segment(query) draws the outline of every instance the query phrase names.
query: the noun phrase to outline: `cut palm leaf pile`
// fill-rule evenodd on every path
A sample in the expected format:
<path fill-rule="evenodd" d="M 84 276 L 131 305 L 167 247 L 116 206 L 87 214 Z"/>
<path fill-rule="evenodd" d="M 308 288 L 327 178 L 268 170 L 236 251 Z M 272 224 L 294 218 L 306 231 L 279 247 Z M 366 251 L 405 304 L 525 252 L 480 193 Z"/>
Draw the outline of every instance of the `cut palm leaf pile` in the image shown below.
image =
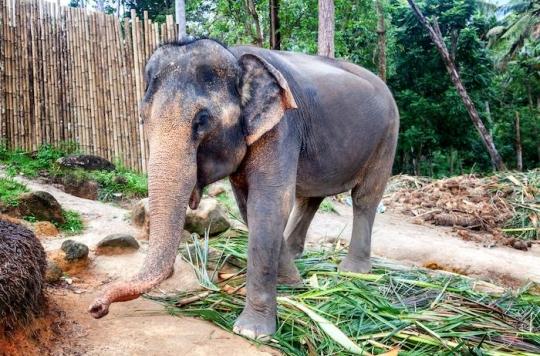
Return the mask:
<path fill-rule="evenodd" d="M 387 206 L 399 212 L 414 216 L 418 222 L 423 221 L 445 226 L 453 226 L 462 238 L 483 242 L 490 242 L 508 245 L 526 250 L 532 240 L 540 240 L 540 168 L 523 173 L 515 172 L 503 173 L 487 177 L 467 176 L 460 176 L 439 180 L 400 175 L 393 177 L 390 182 L 384 199 Z"/>
<path fill-rule="evenodd" d="M 336 264 L 344 255 L 344 251 L 313 251 L 296 261 L 306 286 L 299 288 L 278 287 L 278 331 L 267 344 L 291 355 L 397 354 L 404 355 L 536 355 L 540 353 L 540 296 L 534 294 L 537 285 L 529 284 L 518 291 L 510 292 L 489 284 L 458 275 L 405 267 L 375 258 L 372 274 L 337 273 Z M 217 274 L 223 277 L 216 282 L 218 289 L 185 293 L 172 297 L 150 297 L 163 303 L 171 314 L 199 317 L 208 320 L 229 331 L 245 305 L 245 271 L 247 239 L 244 233 L 239 236 L 211 240 L 208 248 L 218 252 L 212 254 L 220 257 L 217 263 L 233 259 L 239 273 Z"/>

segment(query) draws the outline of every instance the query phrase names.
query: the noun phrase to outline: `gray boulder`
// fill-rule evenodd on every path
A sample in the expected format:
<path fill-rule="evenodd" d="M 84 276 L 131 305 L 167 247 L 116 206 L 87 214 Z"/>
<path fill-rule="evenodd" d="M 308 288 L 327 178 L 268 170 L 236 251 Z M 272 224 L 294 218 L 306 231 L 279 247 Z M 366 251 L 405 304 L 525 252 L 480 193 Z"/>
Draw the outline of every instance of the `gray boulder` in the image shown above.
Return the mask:
<path fill-rule="evenodd" d="M 58 158 L 57 162 L 60 166 L 68 168 L 81 168 L 87 170 L 105 170 L 110 171 L 115 170 L 115 165 L 106 159 L 98 156 L 92 155 L 86 155 L 82 154 L 80 155 L 72 155 L 64 157 Z"/>
<path fill-rule="evenodd" d="M 184 229 L 191 233 L 196 233 L 204 237 L 205 230 L 209 229 L 209 236 L 215 236 L 229 229 L 231 225 L 224 210 L 221 207 L 216 199 L 210 198 L 203 198 L 200 203 L 198 209 L 192 210 L 188 208 L 185 221 Z"/>
<path fill-rule="evenodd" d="M 111 234 L 102 239 L 97 245 L 96 251 L 101 254 L 102 253 L 109 253 L 113 252 L 115 253 L 132 252 L 138 250 L 140 246 L 136 239 L 132 236 L 128 234 Z"/>
<path fill-rule="evenodd" d="M 59 203 L 50 193 L 43 191 L 36 191 L 34 192 L 24 193 L 19 196 L 19 201 L 17 206 L 13 208 L 20 217 L 29 216 L 33 216 L 39 221 L 48 221 L 60 224 L 65 222 L 61 205 Z"/>
<path fill-rule="evenodd" d="M 131 213 L 131 219 L 133 224 L 138 227 L 142 227 L 146 224 L 149 217 L 149 203 L 148 198 L 144 198 L 137 202 L 133 207 Z"/>
<path fill-rule="evenodd" d="M 85 244 L 77 242 L 73 240 L 66 240 L 61 244 L 61 249 L 65 254 L 64 259 L 69 262 L 72 262 L 85 259 L 88 257 L 89 252 L 89 248 Z"/>

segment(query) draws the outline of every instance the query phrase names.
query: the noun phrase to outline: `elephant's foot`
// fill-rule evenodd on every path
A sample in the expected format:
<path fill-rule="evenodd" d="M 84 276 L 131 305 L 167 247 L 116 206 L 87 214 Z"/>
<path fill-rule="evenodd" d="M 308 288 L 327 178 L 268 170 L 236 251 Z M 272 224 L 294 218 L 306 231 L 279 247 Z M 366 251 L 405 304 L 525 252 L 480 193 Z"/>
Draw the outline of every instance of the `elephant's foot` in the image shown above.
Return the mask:
<path fill-rule="evenodd" d="M 340 271 L 358 273 L 369 273 L 371 270 L 371 263 L 369 259 L 361 260 L 357 259 L 353 259 L 348 256 L 341 261 L 338 267 L 339 272 Z"/>
<path fill-rule="evenodd" d="M 293 264 L 292 268 L 281 270 L 279 271 L 277 280 L 277 284 L 282 285 L 286 285 L 290 287 L 302 287 L 303 285 L 303 280 L 300 274 L 295 266 Z"/>
<path fill-rule="evenodd" d="M 304 250 L 304 246 L 296 244 L 291 244 L 289 245 L 288 246 L 289 252 L 292 257 L 292 258 L 297 259 L 301 257 L 302 257 Z"/>
<path fill-rule="evenodd" d="M 273 333 L 276 331 L 276 319 L 275 308 L 272 308 L 273 311 L 269 311 L 269 308 L 261 308 L 260 311 L 256 310 L 248 305 L 247 305 L 236 321 L 233 328 L 234 333 L 238 334 L 247 338 L 262 341 L 268 341 Z"/>

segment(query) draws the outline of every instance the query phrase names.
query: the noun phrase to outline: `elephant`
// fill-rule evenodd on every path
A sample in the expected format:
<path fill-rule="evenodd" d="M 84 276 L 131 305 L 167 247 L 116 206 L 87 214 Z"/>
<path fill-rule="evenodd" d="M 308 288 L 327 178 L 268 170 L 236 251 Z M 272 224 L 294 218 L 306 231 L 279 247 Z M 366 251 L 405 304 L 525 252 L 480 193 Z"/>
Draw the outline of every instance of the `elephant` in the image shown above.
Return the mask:
<path fill-rule="evenodd" d="M 392 169 L 399 127 L 398 109 L 390 91 L 384 82 L 368 70 L 346 61 L 310 55 L 245 46 L 228 47 L 212 39 L 192 39 L 162 45 L 152 54 L 145 67 L 145 92 L 140 104 L 140 111 L 149 146 L 148 173 L 150 228 L 149 248 L 141 269 L 131 280 L 115 282 L 108 286 L 89 308 L 91 315 L 97 319 L 107 314 L 111 303 L 131 300 L 150 290 L 172 273 L 187 208 L 197 209 L 204 186 L 228 177 L 241 214 L 249 229 L 246 306 L 234 325 L 234 332 L 252 339 L 267 338 L 276 331 L 276 284 L 297 284 L 302 282 L 293 258 L 302 254 L 308 228 L 321 202 L 326 197 L 351 190 L 353 214 L 352 236 L 348 252 L 338 266 L 341 271 L 370 272 L 371 233 L 376 211 Z"/>

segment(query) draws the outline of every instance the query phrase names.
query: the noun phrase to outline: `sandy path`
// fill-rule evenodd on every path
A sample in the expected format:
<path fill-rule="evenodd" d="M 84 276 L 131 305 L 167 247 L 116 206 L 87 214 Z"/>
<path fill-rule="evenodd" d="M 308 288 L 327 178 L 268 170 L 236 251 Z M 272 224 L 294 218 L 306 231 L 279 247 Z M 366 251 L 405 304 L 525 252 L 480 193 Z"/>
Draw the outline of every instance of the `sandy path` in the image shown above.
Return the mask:
<path fill-rule="evenodd" d="M 465 241 L 453 234 L 450 228 L 412 224 L 409 217 L 387 211 L 382 214 L 377 214 L 373 234 L 373 251 L 374 255 L 418 266 L 437 265 L 443 269 L 500 283 L 509 284 L 513 286 L 524 283 L 529 280 L 540 283 L 540 245 L 536 244 L 526 252 L 503 246 L 488 248 L 471 241 Z M 352 224 L 352 208 L 339 203 L 333 203 L 339 214 L 331 213 L 317 213 L 309 230 L 307 242 L 313 246 L 319 245 L 326 240 L 335 241 L 335 237 L 346 240 L 350 240 Z"/>

